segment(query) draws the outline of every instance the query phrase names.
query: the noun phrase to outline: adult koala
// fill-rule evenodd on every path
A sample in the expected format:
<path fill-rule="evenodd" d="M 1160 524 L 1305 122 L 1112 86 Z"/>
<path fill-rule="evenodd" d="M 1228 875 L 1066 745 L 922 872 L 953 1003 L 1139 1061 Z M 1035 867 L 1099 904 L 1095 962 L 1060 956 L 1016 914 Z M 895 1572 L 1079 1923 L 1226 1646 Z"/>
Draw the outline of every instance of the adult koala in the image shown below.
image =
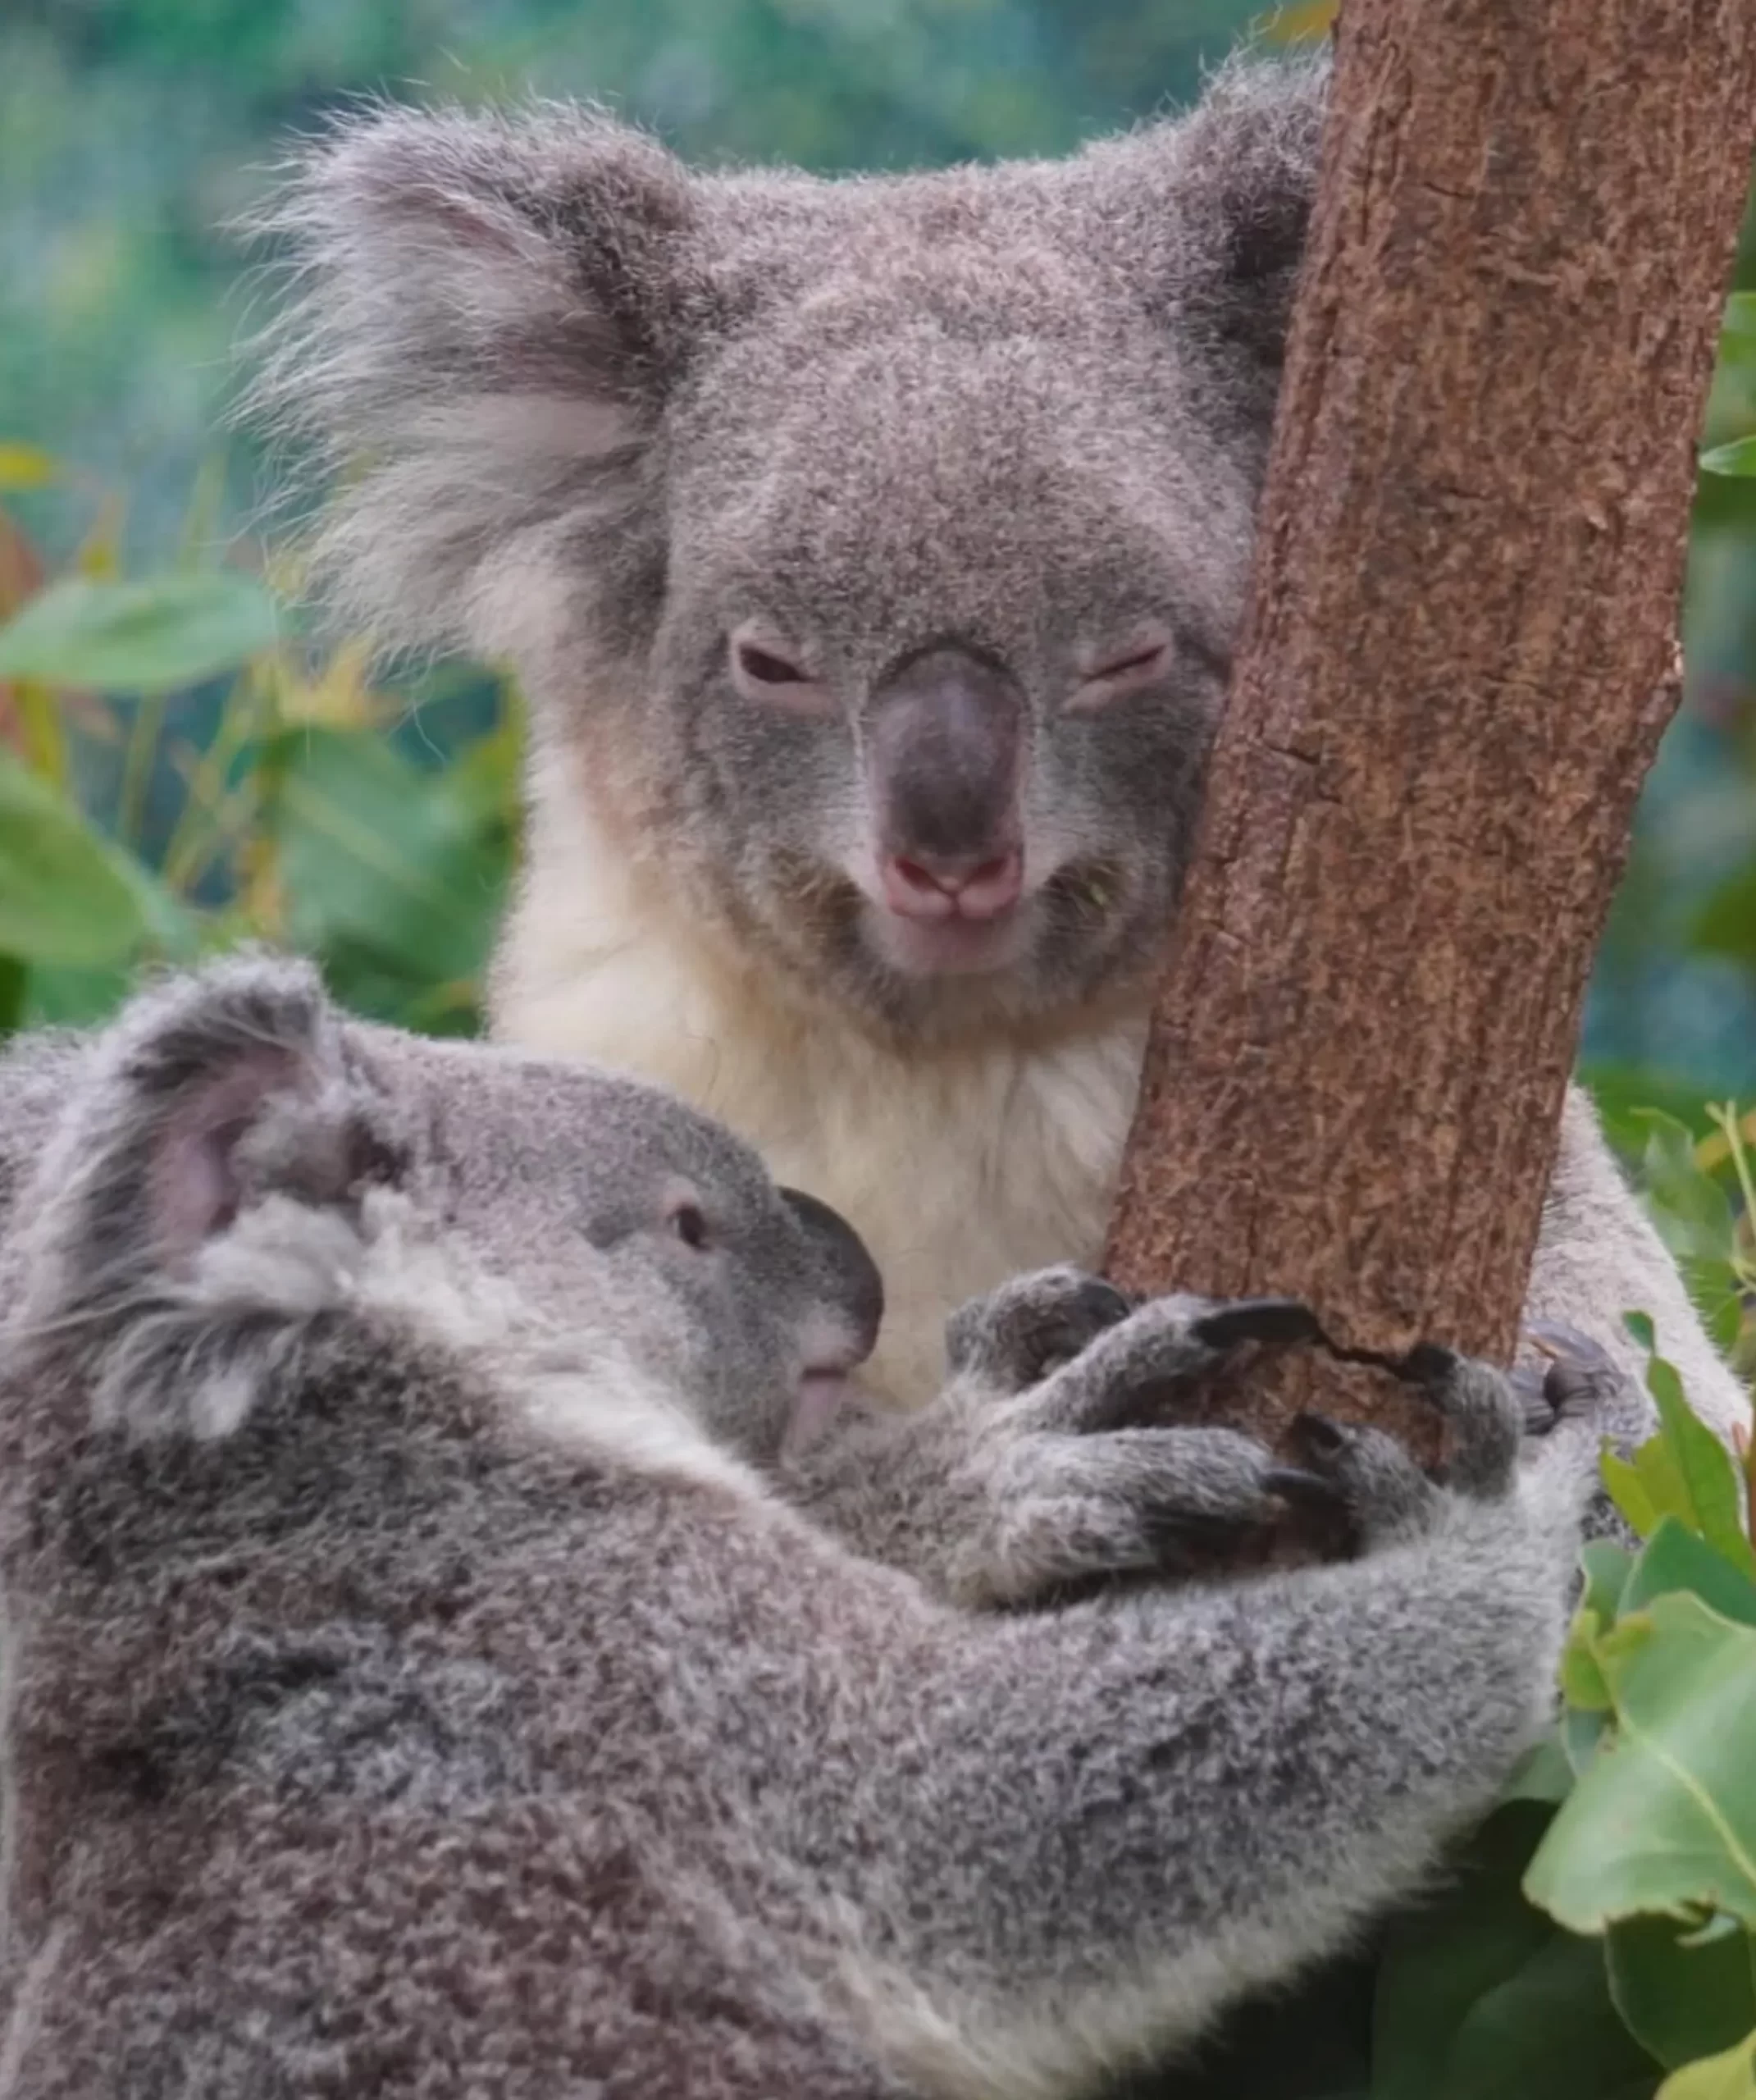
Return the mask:
<path fill-rule="evenodd" d="M 855 1236 L 821 1205 L 775 1189 L 748 1148 L 668 1094 L 619 1076 L 349 1022 L 302 967 L 244 958 L 153 988 L 104 1032 L 0 1058 L 0 1088 L 55 1066 L 40 1149 L 0 1222 L 0 1565 L 7 1604 L 0 2086 L 10 2100 L 819 2100 L 1074 2095 L 1104 2067 L 1195 2036 L 1251 1984 L 1278 1981 L 1427 1877 L 1448 1835 L 1480 1814 L 1546 1718 L 1600 1421 L 1602 1381 L 1580 1364 L 1556 1367 L 1526 1443 L 1525 1402 L 1501 1374 L 1432 1350 L 1412 1367 L 1456 1430 L 1455 1465 L 1440 1489 L 1384 1437 L 1313 1425 L 1303 1486 L 1344 1506 L 1361 1550 L 1348 1563 L 1229 1585 L 1152 1586 L 1043 1613 L 967 1612 L 843 1545 L 783 1500 L 774 1458 L 805 1383 L 848 1371 L 873 1340 L 876 1279 Z M 1065 1274 L 1014 1284 L 964 1314 L 951 1338 L 964 1385 L 995 1413 L 1129 1420 L 1289 1309 L 1162 1299 L 1129 1312 Z M 1044 1373 L 1045 1315 L 1059 1308 L 1069 1361 Z"/>
<path fill-rule="evenodd" d="M 490 116 L 388 109 L 346 121 L 309 153 L 271 219 L 303 272 L 265 399 L 349 477 L 329 517 L 321 566 L 345 610 L 392 642 L 510 657 L 534 701 L 527 868 L 495 979 L 495 1029 L 518 1043 L 622 1066 L 670 1084 L 753 1139 L 781 1177 L 821 1194 L 856 1222 L 887 1273 L 892 1314 L 874 1375 L 892 1398 L 919 1404 L 935 1390 L 948 1308 L 1018 1271 L 1096 1257 L 1138 1084 L 1151 976 L 1187 856 L 1250 564 L 1253 522 L 1320 136 L 1324 68 L 1234 65 L 1190 116 L 1097 144 L 1070 160 L 830 182 L 785 171 L 696 175 L 634 130 L 565 106 Z M 1746 1409 L 1576 1092 L 1530 1286 L 1532 1314 L 1574 1317 L 1633 1369 L 1621 1313 L 1647 1308 L 1697 1403 L 1723 1427 Z"/>

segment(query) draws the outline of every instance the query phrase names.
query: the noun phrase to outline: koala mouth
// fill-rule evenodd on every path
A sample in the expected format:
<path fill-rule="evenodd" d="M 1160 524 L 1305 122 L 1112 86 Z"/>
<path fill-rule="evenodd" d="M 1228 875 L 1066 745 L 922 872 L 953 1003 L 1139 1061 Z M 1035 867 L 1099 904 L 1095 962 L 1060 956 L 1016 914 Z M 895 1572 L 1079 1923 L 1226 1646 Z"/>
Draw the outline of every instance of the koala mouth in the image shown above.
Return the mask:
<path fill-rule="evenodd" d="M 1085 859 L 1065 862 L 1002 912 L 985 920 L 952 917 L 924 921 L 894 914 L 863 897 L 862 928 L 868 947 L 899 975 L 913 978 L 997 975 L 1045 959 L 1047 952 L 1071 947 L 1088 953 L 1099 947 L 1126 888 L 1121 869 L 1108 861 Z"/>
<path fill-rule="evenodd" d="M 1034 913 L 1030 901 L 1023 901 L 983 921 L 956 917 L 927 922 L 900 915 L 878 906 L 868 906 L 866 918 L 869 942 L 884 961 L 905 976 L 921 977 L 983 975 L 1005 971 L 1022 960 L 1030 944 Z"/>

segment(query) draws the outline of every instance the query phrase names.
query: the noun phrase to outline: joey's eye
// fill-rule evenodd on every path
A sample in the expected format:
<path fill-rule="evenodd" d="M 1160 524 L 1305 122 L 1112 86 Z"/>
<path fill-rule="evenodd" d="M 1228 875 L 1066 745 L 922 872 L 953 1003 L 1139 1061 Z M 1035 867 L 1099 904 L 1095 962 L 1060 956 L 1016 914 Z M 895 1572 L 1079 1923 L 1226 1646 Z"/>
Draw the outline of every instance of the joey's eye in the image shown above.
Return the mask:
<path fill-rule="evenodd" d="M 675 1235 L 691 1249 L 704 1250 L 709 1244 L 709 1234 L 707 1221 L 700 1206 L 684 1202 L 670 1212 L 669 1223 Z"/>

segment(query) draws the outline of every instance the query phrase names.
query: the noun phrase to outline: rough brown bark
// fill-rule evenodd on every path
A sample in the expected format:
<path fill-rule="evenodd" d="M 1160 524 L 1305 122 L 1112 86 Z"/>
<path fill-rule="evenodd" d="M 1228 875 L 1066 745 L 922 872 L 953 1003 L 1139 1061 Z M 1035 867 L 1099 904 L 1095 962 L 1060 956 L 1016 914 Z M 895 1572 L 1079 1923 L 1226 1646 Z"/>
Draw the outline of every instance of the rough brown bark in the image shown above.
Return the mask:
<path fill-rule="evenodd" d="M 1343 0 L 1319 196 L 1292 334 L 1261 522 L 1252 607 L 1212 766 L 1205 830 L 1182 902 L 1112 1227 L 1111 1270 L 1130 1285 L 1303 1295 L 1343 1347 L 1397 1355 L 1426 1337 L 1505 1361 L 1512 1356 L 1591 957 L 1626 852 L 1634 801 L 1676 695 L 1674 637 L 1698 431 L 1756 129 L 1756 9 L 1749 0 Z M 1275 1435 L 1295 1403 L 1409 1426 L 1390 1381 L 1334 1366 L 1289 1366 L 1253 1407 L 1250 1426 Z"/>

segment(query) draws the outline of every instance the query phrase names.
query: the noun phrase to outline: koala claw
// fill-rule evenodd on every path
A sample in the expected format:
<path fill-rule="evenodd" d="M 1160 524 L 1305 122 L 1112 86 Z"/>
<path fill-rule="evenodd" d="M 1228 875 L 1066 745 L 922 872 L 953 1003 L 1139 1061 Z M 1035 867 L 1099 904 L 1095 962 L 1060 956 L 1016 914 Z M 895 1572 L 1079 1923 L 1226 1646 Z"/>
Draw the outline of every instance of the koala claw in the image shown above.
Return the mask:
<path fill-rule="evenodd" d="M 1292 1437 L 1311 1458 L 1320 1462 L 1331 1461 L 1340 1455 L 1347 1445 L 1348 1432 L 1333 1419 L 1316 1411 L 1300 1412 L 1291 1425 Z"/>
<path fill-rule="evenodd" d="M 1443 1404 L 1444 1393 L 1449 1381 L 1454 1377 L 1462 1360 L 1454 1351 L 1434 1343 L 1425 1342 L 1416 1344 L 1402 1359 L 1398 1375 L 1421 1388 L 1425 1393 Z"/>
<path fill-rule="evenodd" d="M 1613 1360 L 1601 1344 L 1574 1326 L 1562 1322 L 1542 1319 L 1529 1322 L 1525 1331 L 1546 1356 L 1562 1360 L 1571 1359 L 1581 1368 L 1608 1372 L 1615 1370 Z"/>
<path fill-rule="evenodd" d="M 1300 1301 L 1291 1299 L 1266 1297 L 1238 1300 L 1222 1304 L 1192 1322 L 1190 1332 L 1196 1340 L 1218 1351 L 1226 1351 L 1247 1341 L 1273 1345 L 1289 1345 L 1316 1340 L 1322 1331 L 1315 1314 Z"/>
<path fill-rule="evenodd" d="M 1334 1481 L 1322 1474 L 1295 1468 L 1275 1468 L 1265 1473 L 1261 1484 L 1264 1491 L 1291 1503 L 1333 1508 L 1344 1500 Z"/>

